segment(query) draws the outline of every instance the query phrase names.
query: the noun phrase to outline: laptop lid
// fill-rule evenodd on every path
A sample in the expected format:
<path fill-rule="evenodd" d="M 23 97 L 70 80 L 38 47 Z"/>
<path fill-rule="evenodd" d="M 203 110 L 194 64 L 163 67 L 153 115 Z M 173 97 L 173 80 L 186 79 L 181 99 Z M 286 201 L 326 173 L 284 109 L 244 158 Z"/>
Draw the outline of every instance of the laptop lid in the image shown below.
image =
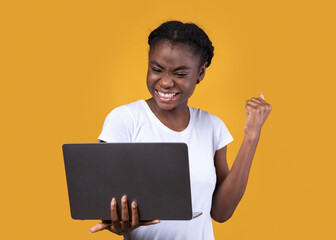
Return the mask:
<path fill-rule="evenodd" d="M 120 200 L 123 195 L 127 195 L 129 208 L 133 200 L 137 201 L 140 221 L 159 219 L 164 220 L 189 220 L 193 218 L 191 198 L 188 153 L 187 145 L 183 143 L 70 143 L 63 145 L 63 151 L 67 183 L 71 213 L 72 219 L 97 219 L 110 220 L 110 203 L 113 196 L 117 200 L 118 212 L 121 213 Z"/>

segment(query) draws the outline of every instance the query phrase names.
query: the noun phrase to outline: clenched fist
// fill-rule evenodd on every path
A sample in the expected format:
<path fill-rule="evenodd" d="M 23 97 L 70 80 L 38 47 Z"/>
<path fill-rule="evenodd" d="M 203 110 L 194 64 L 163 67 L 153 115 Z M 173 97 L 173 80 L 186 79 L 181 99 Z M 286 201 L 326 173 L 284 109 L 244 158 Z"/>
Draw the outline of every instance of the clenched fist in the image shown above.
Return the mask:
<path fill-rule="evenodd" d="M 260 135 L 261 129 L 265 121 L 270 113 L 272 109 L 271 105 L 265 101 L 265 99 L 262 93 L 260 93 L 258 98 L 252 98 L 251 100 L 247 100 L 245 108 L 247 117 L 244 130 L 246 136 L 257 137 Z"/>

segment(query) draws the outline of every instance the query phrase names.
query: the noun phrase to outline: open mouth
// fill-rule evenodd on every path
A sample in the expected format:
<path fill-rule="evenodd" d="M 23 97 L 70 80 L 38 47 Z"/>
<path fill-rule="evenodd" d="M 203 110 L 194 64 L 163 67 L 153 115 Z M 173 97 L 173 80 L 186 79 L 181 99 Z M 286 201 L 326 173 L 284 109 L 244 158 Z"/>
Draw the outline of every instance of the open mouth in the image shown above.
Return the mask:
<path fill-rule="evenodd" d="M 158 94 L 157 95 L 161 100 L 166 101 L 175 100 L 178 94 L 179 96 L 179 93 L 178 92 L 172 93 L 164 93 L 157 90 L 154 91 Z"/>

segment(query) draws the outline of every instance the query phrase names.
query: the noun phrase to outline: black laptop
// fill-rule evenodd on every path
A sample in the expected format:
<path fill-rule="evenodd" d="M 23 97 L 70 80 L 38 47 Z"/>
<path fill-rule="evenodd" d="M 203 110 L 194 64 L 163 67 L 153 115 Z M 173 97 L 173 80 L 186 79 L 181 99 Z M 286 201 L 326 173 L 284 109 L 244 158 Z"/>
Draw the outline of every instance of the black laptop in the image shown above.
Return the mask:
<path fill-rule="evenodd" d="M 110 203 L 113 196 L 117 200 L 118 212 L 121 213 L 120 206 L 120 200 L 123 195 L 127 195 L 129 208 L 133 200 L 137 201 L 140 221 L 155 220 L 189 220 L 200 214 L 192 211 L 188 154 L 187 144 L 181 143 L 70 143 L 63 145 L 63 151 L 67 183 L 71 213 L 72 219 L 95 219 L 110 220 Z"/>

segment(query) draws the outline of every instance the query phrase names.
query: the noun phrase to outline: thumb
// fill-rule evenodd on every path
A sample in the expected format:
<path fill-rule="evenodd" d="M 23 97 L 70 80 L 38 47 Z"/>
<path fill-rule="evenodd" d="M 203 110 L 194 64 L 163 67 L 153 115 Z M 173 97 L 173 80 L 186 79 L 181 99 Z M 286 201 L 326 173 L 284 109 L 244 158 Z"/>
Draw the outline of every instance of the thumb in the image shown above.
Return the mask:
<path fill-rule="evenodd" d="M 96 225 L 90 229 L 89 233 L 94 233 L 105 229 L 110 225 L 105 223 L 104 223 L 100 223 Z"/>
<path fill-rule="evenodd" d="M 265 100 L 264 95 L 263 96 L 262 92 L 260 92 L 259 97 L 264 100 Z"/>

